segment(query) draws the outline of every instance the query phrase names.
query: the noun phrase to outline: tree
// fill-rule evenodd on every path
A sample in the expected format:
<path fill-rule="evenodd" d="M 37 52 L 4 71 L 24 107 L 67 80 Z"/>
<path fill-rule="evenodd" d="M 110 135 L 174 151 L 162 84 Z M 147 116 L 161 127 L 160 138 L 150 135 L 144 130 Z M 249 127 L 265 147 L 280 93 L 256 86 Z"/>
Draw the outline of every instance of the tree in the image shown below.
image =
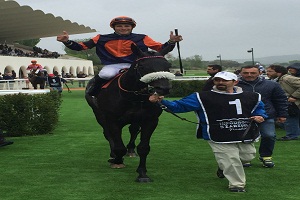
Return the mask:
<path fill-rule="evenodd" d="M 36 39 L 30 39 L 26 40 L 16 41 L 18 43 L 25 46 L 32 47 L 36 46 L 40 41 L 42 39 L 38 38 Z"/>
<path fill-rule="evenodd" d="M 101 65 L 101 60 L 100 62 L 99 58 L 96 53 L 95 49 L 90 49 L 79 51 L 75 51 L 70 49 L 66 47 L 65 46 L 64 51 L 65 51 L 67 55 L 80 58 L 83 59 L 85 59 L 93 61 L 93 64 L 96 65 Z M 82 40 L 74 40 L 77 42 L 89 40 L 90 39 L 84 39 Z"/>
<path fill-rule="evenodd" d="M 194 56 L 189 57 L 182 59 L 181 58 L 182 64 L 184 69 L 198 69 L 205 68 L 205 66 L 202 60 L 202 57 L 198 55 L 194 55 Z M 166 59 L 171 63 L 174 68 L 179 68 L 179 58 L 175 58 L 174 56 L 168 54 L 168 56 L 166 56 Z"/>

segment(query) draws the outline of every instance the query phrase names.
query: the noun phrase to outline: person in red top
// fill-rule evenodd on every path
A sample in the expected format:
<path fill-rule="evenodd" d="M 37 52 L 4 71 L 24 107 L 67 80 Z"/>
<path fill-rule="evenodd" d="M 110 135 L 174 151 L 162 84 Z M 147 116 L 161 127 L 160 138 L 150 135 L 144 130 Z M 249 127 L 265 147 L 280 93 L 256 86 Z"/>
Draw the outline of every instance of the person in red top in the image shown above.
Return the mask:
<path fill-rule="evenodd" d="M 64 30 L 62 35 L 57 36 L 57 41 L 63 42 L 65 46 L 73 50 L 79 51 L 89 49 L 96 47 L 96 52 L 101 61 L 104 66 L 100 72 L 94 78 L 94 83 L 91 88 L 87 88 L 87 93 L 92 96 L 95 96 L 100 90 L 103 84 L 116 75 L 121 69 L 125 69 L 130 67 L 131 63 L 135 61 L 137 57 L 132 52 L 130 47 L 132 43 L 136 44 L 142 51 L 147 51 L 149 48 L 153 50 L 159 51 L 164 48 L 170 45 L 173 46 L 172 50 L 174 49 L 176 42 L 183 40 L 181 35 L 175 36 L 171 30 L 169 41 L 163 44 L 155 41 L 148 36 L 143 34 L 132 33 L 132 29 L 136 27 L 136 22 L 132 18 L 125 16 L 120 16 L 112 19 L 110 23 L 110 27 L 114 29 L 114 33 L 102 35 L 99 34 L 93 38 L 87 41 L 83 42 L 76 42 L 69 39 L 69 34 Z"/>
<path fill-rule="evenodd" d="M 29 64 L 26 70 L 29 70 L 31 73 L 31 71 L 36 69 L 38 70 L 34 73 L 38 73 L 39 70 L 43 70 L 43 68 L 39 63 L 38 65 L 36 60 L 32 60 L 30 66 Z"/>

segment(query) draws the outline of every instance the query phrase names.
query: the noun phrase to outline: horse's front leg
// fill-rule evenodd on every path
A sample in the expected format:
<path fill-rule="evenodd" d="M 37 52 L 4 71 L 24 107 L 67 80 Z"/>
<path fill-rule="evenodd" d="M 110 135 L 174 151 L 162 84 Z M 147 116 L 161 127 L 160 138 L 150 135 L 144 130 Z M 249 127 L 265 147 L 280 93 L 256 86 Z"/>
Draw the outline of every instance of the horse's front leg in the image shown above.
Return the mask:
<path fill-rule="evenodd" d="M 141 127 L 141 138 L 140 142 L 137 147 L 137 151 L 140 158 L 140 162 L 138 167 L 136 171 L 139 174 L 136 180 L 138 182 L 151 182 L 152 180 L 148 177 L 147 172 L 146 163 L 147 157 L 150 151 L 150 139 L 152 135 L 158 124 L 158 118 L 156 119 L 144 121 Z"/>
<path fill-rule="evenodd" d="M 112 133 L 113 145 L 114 143 L 113 152 L 115 156 L 115 157 L 111 162 L 111 168 L 124 168 L 125 166 L 123 162 L 123 158 L 125 154 L 126 155 L 127 150 L 123 142 L 122 137 L 122 128 L 117 125 L 113 123 L 110 123 L 111 126 L 110 131 L 111 135 Z"/>

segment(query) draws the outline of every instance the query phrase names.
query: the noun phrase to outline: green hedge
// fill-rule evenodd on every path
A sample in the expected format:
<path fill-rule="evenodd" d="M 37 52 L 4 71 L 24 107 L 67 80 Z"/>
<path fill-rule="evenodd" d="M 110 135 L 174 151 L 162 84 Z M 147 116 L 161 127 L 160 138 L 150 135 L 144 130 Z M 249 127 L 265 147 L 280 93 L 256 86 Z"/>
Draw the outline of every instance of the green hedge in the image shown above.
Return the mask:
<path fill-rule="evenodd" d="M 188 95 L 194 92 L 200 92 L 202 89 L 206 81 L 207 80 L 187 80 L 181 81 L 177 80 L 173 80 L 172 83 L 172 88 L 170 91 L 170 95 L 169 93 L 168 97 L 183 97 Z"/>
<path fill-rule="evenodd" d="M 0 96 L 0 128 L 4 131 L 6 136 L 16 136 L 31 135 L 46 134 L 52 131 L 55 127 L 58 121 L 59 115 L 59 110 L 61 103 L 61 98 L 60 94 L 56 91 L 51 91 L 50 93 L 42 94 L 36 94 L 32 95 L 24 94 L 18 93 L 20 94 L 8 95 Z"/>

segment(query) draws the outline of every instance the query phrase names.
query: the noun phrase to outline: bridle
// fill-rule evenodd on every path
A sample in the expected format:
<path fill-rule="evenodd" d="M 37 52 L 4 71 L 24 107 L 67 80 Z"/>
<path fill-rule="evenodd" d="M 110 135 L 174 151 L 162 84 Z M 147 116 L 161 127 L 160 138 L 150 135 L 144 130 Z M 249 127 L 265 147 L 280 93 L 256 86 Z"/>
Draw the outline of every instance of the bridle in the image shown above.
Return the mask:
<path fill-rule="evenodd" d="M 121 89 L 123 91 L 128 93 L 132 93 L 136 95 L 148 95 L 151 94 L 147 91 L 149 91 L 148 87 L 149 89 L 149 84 L 147 87 L 143 88 L 140 90 L 127 90 L 122 87 L 120 81 L 122 77 L 126 72 L 127 74 L 127 69 L 125 72 L 121 74 L 118 78 L 118 85 L 119 89 Z M 149 93 L 144 93 L 146 91 Z"/>
<path fill-rule="evenodd" d="M 144 59 L 153 58 L 164 58 L 164 56 L 146 56 L 144 57 L 143 57 L 136 59 L 136 63 L 137 62 Z"/>
<path fill-rule="evenodd" d="M 155 89 L 154 88 L 154 87 L 147 84 L 147 86 L 139 90 L 127 90 L 122 87 L 121 83 L 121 79 L 125 73 L 126 74 L 128 72 L 127 68 L 118 78 L 118 87 L 123 91 L 128 93 L 132 93 L 136 95 L 147 95 L 151 94 L 151 90 Z M 134 69 L 139 76 L 141 77 L 141 76 L 138 70 L 138 62 L 145 59 L 158 58 L 164 58 L 164 56 L 146 56 L 136 59 Z"/>

